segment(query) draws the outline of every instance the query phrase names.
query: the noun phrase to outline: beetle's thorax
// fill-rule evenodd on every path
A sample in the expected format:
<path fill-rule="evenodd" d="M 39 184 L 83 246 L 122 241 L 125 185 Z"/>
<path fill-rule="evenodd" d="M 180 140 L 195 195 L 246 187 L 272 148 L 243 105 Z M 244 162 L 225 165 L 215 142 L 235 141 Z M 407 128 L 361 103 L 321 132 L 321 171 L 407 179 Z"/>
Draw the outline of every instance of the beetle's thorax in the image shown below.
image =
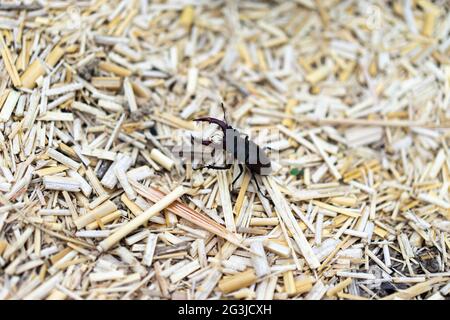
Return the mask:
<path fill-rule="evenodd" d="M 244 164 L 253 172 L 255 173 L 267 175 L 271 172 L 271 167 L 270 160 L 262 148 L 260 148 L 257 144 L 250 140 L 249 140 L 247 136 L 243 136 L 239 131 L 235 129 L 230 127 L 226 132 L 224 138 L 224 148 L 228 153 L 233 155 L 234 159 L 235 159 Z"/>

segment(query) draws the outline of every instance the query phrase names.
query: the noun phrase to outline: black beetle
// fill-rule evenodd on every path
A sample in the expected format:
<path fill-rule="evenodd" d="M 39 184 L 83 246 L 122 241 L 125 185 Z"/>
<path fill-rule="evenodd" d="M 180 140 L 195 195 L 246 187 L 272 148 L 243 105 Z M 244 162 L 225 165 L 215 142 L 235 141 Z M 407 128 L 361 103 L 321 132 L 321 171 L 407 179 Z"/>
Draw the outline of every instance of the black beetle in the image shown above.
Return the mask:
<path fill-rule="evenodd" d="M 243 174 L 243 164 L 247 167 L 254 179 L 254 174 L 265 175 L 269 175 L 272 171 L 270 158 L 266 154 L 262 148 L 252 141 L 251 141 L 247 135 L 243 135 L 239 131 L 228 124 L 226 120 L 223 102 L 221 105 L 224 112 L 224 121 L 211 117 L 203 117 L 194 119 L 193 121 L 213 123 L 220 127 L 224 135 L 222 143 L 224 149 L 228 154 L 232 155 L 235 160 L 239 161 L 239 165 L 240 171 L 238 175 L 234 180 L 232 184 Z M 209 168 L 211 169 L 226 170 L 231 168 L 232 164 L 226 164 L 222 166 L 214 165 L 208 165 L 195 168 L 196 169 Z M 212 140 L 201 140 L 202 144 L 207 146 L 213 143 Z M 257 180 L 255 180 L 259 191 L 259 186 Z M 191 135 L 192 142 L 194 139 Z"/>

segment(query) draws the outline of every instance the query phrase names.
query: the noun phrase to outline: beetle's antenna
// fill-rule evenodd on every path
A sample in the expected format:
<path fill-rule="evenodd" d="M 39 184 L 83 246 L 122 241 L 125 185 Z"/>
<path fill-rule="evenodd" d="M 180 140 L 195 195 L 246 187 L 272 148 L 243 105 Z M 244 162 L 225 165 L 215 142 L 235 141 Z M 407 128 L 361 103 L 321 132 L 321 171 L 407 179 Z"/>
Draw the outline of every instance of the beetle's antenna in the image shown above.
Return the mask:
<path fill-rule="evenodd" d="M 224 117 L 225 124 L 226 122 L 228 126 L 228 122 L 226 116 L 226 111 L 224 105 L 223 101 L 222 103 L 221 101 L 221 106 L 223 111 Z"/>
<path fill-rule="evenodd" d="M 211 123 L 213 123 L 219 126 L 222 130 L 225 136 L 227 130 L 229 126 L 226 122 L 215 118 L 209 117 L 203 117 L 199 118 L 193 119 L 193 121 L 201 121 Z"/>

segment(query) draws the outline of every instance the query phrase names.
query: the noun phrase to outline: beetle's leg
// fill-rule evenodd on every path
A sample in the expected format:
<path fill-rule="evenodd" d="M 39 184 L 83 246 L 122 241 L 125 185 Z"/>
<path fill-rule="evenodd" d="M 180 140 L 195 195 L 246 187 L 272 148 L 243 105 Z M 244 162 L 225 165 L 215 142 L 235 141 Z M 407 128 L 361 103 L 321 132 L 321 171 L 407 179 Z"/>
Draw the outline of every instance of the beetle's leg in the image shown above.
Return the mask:
<path fill-rule="evenodd" d="M 240 170 L 237 176 L 233 181 L 231 185 L 232 187 L 234 184 L 240 177 L 244 171 L 244 167 L 240 162 L 238 165 Z"/>
<path fill-rule="evenodd" d="M 198 167 L 192 169 L 196 170 L 199 170 L 205 168 L 219 170 L 227 170 L 231 168 L 232 164 L 228 164 L 224 166 L 210 165 L 205 165 Z"/>
<path fill-rule="evenodd" d="M 196 140 L 199 141 L 201 141 L 202 145 L 208 146 L 214 141 L 210 140 L 204 139 L 206 140 L 195 139 L 191 134 L 191 142 L 193 145 Z"/>
<path fill-rule="evenodd" d="M 209 169 L 222 170 L 227 170 L 231 168 L 232 166 L 232 164 L 228 164 L 224 166 L 208 165 L 204 166 Z"/>
<path fill-rule="evenodd" d="M 254 180 L 256 184 L 258 192 L 265 198 L 268 200 L 268 199 L 265 194 L 261 191 L 258 181 L 256 178 L 255 174 L 253 173 L 252 172 L 252 177 Z"/>
<path fill-rule="evenodd" d="M 202 145 L 209 146 L 212 142 L 212 140 L 202 140 Z"/>
<path fill-rule="evenodd" d="M 225 123 L 229 124 L 228 123 L 226 116 L 226 111 L 224 105 L 223 101 L 222 103 L 221 101 L 221 106 L 223 111 L 224 117 L 224 119 Z"/>

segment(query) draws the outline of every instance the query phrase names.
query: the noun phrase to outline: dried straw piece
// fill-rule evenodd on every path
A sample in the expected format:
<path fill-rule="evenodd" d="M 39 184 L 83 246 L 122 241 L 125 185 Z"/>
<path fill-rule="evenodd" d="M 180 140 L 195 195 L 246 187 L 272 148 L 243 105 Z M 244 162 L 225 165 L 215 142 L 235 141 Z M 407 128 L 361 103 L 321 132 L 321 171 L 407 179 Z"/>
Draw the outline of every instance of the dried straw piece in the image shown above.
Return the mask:
<path fill-rule="evenodd" d="M 14 90 L 10 90 L 5 102 L 3 104 L 2 108 L 0 112 L 0 123 L 8 121 L 10 118 L 14 109 L 15 108 L 20 96 L 20 93 Z"/>
<path fill-rule="evenodd" d="M 254 283 L 257 279 L 253 269 L 249 269 L 245 271 L 225 278 L 224 278 L 219 282 L 218 286 L 221 291 L 226 294 L 248 286 Z"/>
<path fill-rule="evenodd" d="M 131 113 L 135 113 L 138 110 L 134 93 L 129 78 L 125 78 L 124 83 L 124 90 L 125 96 L 128 102 L 128 106 Z"/>
<path fill-rule="evenodd" d="M 106 115 L 103 111 L 97 108 L 93 107 L 81 102 L 77 101 L 73 101 L 72 106 L 72 108 L 85 113 L 100 117 L 105 117 Z"/>
<path fill-rule="evenodd" d="M 308 264 L 313 269 L 319 268 L 320 264 L 312 250 L 306 238 L 295 220 L 289 207 L 285 204 L 285 200 L 279 191 L 278 187 L 275 182 L 270 179 L 264 178 L 263 181 L 272 199 L 277 199 L 274 200 L 276 209 L 281 218 L 288 228 L 293 235 L 295 240 Z"/>
<path fill-rule="evenodd" d="M 119 270 L 116 270 L 112 271 L 103 272 L 95 273 L 90 273 L 89 278 L 90 282 L 100 282 L 104 281 L 117 280 L 122 278 L 126 276 L 125 275 L 123 271 Z"/>
<path fill-rule="evenodd" d="M 189 5 L 183 9 L 183 10 L 180 17 L 180 24 L 187 29 L 188 29 L 191 27 L 194 20 L 194 10 L 193 6 Z"/>
<path fill-rule="evenodd" d="M 339 283 L 335 286 L 329 289 L 326 294 L 329 297 L 331 297 L 342 291 L 352 283 L 352 278 L 349 277 Z"/>
<path fill-rule="evenodd" d="M 127 196 L 130 200 L 134 200 L 136 198 L 136 194 L 132 187 L 131 186 L 128 181 L 128 178 L 125 172 L 122 168 L 116 166 L 114 169 L 114 172 L 120 184 L 125 192 Z"/>
<path fill-rule="evenodd" d="M 81 165 L 81 164 L 73 160 L 59 152 L 53 149 L 49 148 L 47 151 L 47 154 L 52 158 L 62 164 L 66 166 L 75 171 L 77 171 Z"/>
<path fill-rule="evenodd" d="M 108 200 L 103 203 L 88 213 L 80 217 L 74 221 L 74 222 L 78 229 L 80 229 L 93 222 L 106 216 L 111 213 L 116 211 L 117 207 L 112 201 Z"/>
<path fill-rule="evenodd" d="M 217 177 L 219 185 L 219 192 L 221 200 L 226 228 L 231 232 L 235 232 L 236 228 L 232 210 L 231 200 L 230 197 L 226 174 L 224 171 L 217 171 Z"/>
<path fill-rule="evenodd" d="M 170 171 L 171 169 L 174 165 L 174 161 L 165 155 L 159 150 L 155 148 L 151 150 L 150 155 L 151 159 L 152 159 L 157 163 L 164 167 L 166 170 Z"/>
<path fill-rule="evenodd" d="M 116 90 L 120 89 L 122 82 L 120 77 L 92 77 L 91 80 L 92 85 L 97 88 L 107 89 Z"/>
<path fill-rule="evenodd" d="M 288 271 L 283 273 L 284 289 L 288 296 L 291 296 L 296 294 L 297 290 L 294 279 L 293 273 L 292 271 Z"/>
<path fill-rule="evenodd" d="M 179 281 L 200 268 L 199 260 L 195 260 L 185 265 L 179 270 L 172 274 L 170 277 L 171 282 L 175 283 Z"/>
<path fill-rule="evenodd" d="M 18 72 L 13 62 L 13 60 L 10 52 L 4 40 L 4 39 L 3 35 L 0 35 L 0 52 L 2 56 L 6 69 L 15 87 L 20 87 L 23 85 L 22 84 L 19 77 Z"/>
<path fill-rule="evenodd" d="M 119 218 L 123 216 L 123 213 L 119 210 L 117 210 L 87 225 L 86 226 L 86 230 L 94 230 L 98 228 L 103 227 L 107 224 L 117 220 Z"/>
<path fill-rule="evenodd" d="M 3 255 L 4 259 L 7 260 L 18 250 L 22 248 L 25 243 L 32 234 L 34 230 L 30 227 L 28 227 L 16 240 L 13 244 L 8 245 Z"/>
<path fill-rule="evenodd" d="M 44 176 L 43 179 L 44 188 L 48 190 L 55 190 L 72 192 L 76 192 L 80 191 L 81 186 L 80 182 L 76 179 L 67 177 L 54 176 L 48 175 L 50 176 Z"/>
<path fill-rule="evenodd" d="M 264 245 L 268 251 L 272 252 L 283 258 L 288 258 L 291 254 L 291 249 L 288 247 L 276 242 L 277 241 L 266 240 L 265 242 L 264 240 Z"/>
<path fill-rule="evenodd" d="M 128 70 L 122 67 L 110 62 L 103 62 L 99 63 L 99 68 L 104 71 L 113 73 L 117 75 L 117 76 L 126 77 L 127 77 L 131 75 L 131 71 Z"/>
<path fill-rule="evenodd" d="M 141 214 L 117 230 L 111 235 L 106 239 L 101 242 L 97 248 L 100 251 L 106 251 L 123 238 L 130 233 L 150 219 L 153 216 L 164 209 L 183 195 L 186 191 L 185 187 L 179 186 L 174 190 Z"/>
<path fill-rule="evenodd" d="M 213 220 L 200 213 L 190 208 L 178 201 L 175 202 L 166 209 L 171 212 L 189 221 L 202 228 L 225 239 L 233 244 L 237 246 L 242 247 L 239 239 L 235 235 Z M 130 183 L 135 188 L 136 192 L 153 202 L 158 202 L 166 195 L 162 192 L 153 188 L 146 188 L 138 183 L 131 180 Z"/>
<path fill-rule="evenodd" d="M 22 298 L 25 300 L 37 300 L 45 298 L 63 279 L 63 275 L 61 272 L 56 274 L 51 278 L 47 280 L 38 287 L 31 292 Z"/>
<path fill-rule="evenodd" d="M 270 273 L 270 269 L 264 249 L 262 241 L 253 241 L 250 246 L 251 250 L 258 254 L 259 255 L 252 255 L 252 263 L 257 277 L 261 277 L 266 275 Z"/>
<path fill-rule="evenodd" d="M 37 57 L 28 67 L 22 75 L 20 79 L 24 88 L 31 89 L 35 86 L 36 80 L 45 73 L 45 69 L 41 60 Z M 65 50 L 59 46 L 55 46 L 55 48 L 50 52 L 45 61 L 45 62 L 49 67 L 53 67 L 62 57 L 65 53 Z"/>
<path fill-rule="evenodd" d="M 154 254 L 156 248 L 156 244 L 159 236 L 151 233 L 148 236 L 148 237 L 145 249 L 143 256 L 143 264 L 149 267 L 152 265 Z"/>

